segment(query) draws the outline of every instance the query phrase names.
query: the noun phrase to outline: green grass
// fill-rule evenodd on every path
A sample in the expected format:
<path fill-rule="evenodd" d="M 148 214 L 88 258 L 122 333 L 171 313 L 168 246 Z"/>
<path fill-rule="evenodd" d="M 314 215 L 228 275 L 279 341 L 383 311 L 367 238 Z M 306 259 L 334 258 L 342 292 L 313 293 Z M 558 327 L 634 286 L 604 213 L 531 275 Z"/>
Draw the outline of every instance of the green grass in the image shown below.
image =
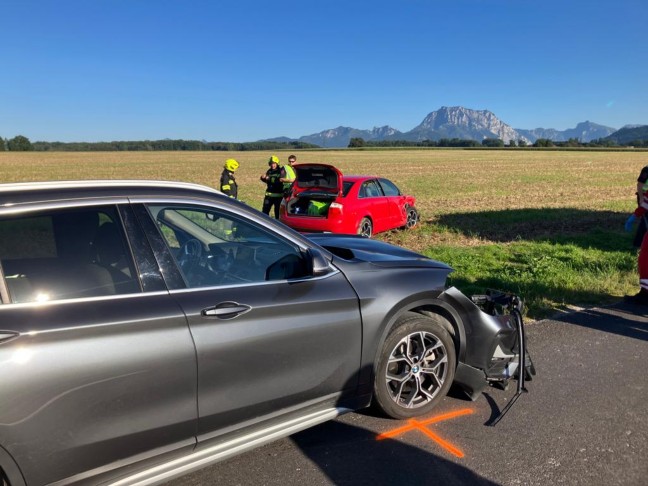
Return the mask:
<path fill-rule="evenodd" d="M 634 252 L 628 249 L 628 240 L 615 233 L 598 232 L 574 239 L 560 238 L 554 241 L 521 241 L 464 248 L 442 245 L 429 247 L 423 254 L 450 264 L 456 270 L 451 276 L 451 284 L 468 294 L 482 293 L 489 288 L 516 293 L 524 298 L 529 316 L 535 319 L 549 316 L 557 311 L 576 305 L 591 305 L 611 303 L 630 286 L 636 285 L 634 274 L 636 259 Z"/>

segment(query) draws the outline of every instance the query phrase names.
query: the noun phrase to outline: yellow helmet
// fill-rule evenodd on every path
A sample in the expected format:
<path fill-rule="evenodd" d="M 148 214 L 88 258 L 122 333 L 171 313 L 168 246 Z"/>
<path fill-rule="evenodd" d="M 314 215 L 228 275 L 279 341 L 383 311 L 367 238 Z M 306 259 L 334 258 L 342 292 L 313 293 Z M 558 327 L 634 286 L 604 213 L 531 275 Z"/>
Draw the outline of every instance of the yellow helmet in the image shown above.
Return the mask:
<path fill-rule="evenodd" d="M 275 163 L 279 164 L 279 159 L 278 157 L 273 155 L 274 156 L 271 156 L 268 162 L 269 165 L 273 163 Z"/>
<path fill-rule="evenodd" d="M 233 172 L 237 170 L 239 166 L 239 163 L 234 159 L 227 159 L 224 166 L 227 170 Z"/>

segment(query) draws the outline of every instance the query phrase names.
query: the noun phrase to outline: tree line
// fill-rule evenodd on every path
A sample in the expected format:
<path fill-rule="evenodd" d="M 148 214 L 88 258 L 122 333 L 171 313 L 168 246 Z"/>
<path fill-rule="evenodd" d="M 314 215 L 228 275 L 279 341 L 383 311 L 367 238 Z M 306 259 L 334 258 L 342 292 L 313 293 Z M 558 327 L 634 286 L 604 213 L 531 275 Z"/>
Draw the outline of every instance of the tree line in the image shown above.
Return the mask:
<path fill-rule="evenodd" d="M 648 139 L 644 140 L 635 140 L 625 144 L 620 144 L 616 141 L 602 138 L 588 142 L 581 142 L 575 138 L 571 138 L 566 141 L 555 141 L 545 138 L 537 139 L 534 143 L 530 144 L 525 140 L 510 140 L 508 144 L 501 139 L 493 138 L 486 138 L 479 142 L 475 140 L 454 138 L 450 139 L 444 138 L 437 140 L 410 141 L 404 140 L 397 140 L 367 141 L 359 137 L 350 138 L 348 148 L 369 147 L 528 147 L 554 147 L 558 148 L 565 147 L 569 148 L 574 147 L 607 147 L 611 148 L 616 147 L 627 147 L 648 148 Z"/>
<path fill-rule="evenodd" d="M 252 151 L 294 149 L 313 149 L 322 148 L 317 145 L 299 141 L 280 142 L 276 141 L 264 141 L 237 143 L 231 142 L 210 142 L 193 140 L 169 139 L 150 141 L 72 142 L 32 142 L 25 136 L 19 135 L 10 139 L 0 138 L 0 151 Z M 602 138 L 588 142 L 581 142 L 573 137 L 564 142 L 541 138 L 530 144 L 525 140 L 511 140 L 507 143 L 497 138 L 485 138 L 480 142 L 471 139 L 447 138 L 417 141 L 397 140 L 367 141 L 362 138 L 355 137 L 350 139 L 348 147 L 352 148 L 367 147 L 524 147 L 540 147 L 573 148 L 582 147 L 605 148 L 625 147 L 648 148 L 648 139 L 633 140 L 623 144 L 607 138 Z"/>
<path fill-rule="evenodd" d="M 25 136 L 19 135 L 10 139 L 4 139 L 0 136 L 0 152 L 5 150 L 12 151 L 246 151 L 319 148 L 317 145 L 296 141 L 287 142 L 267 141 L 237 143 L 227 142 L 211 142 L 192 140 L 173 140 L 169 139 L 150 141 L 77 142 L 32 142 Z"/>

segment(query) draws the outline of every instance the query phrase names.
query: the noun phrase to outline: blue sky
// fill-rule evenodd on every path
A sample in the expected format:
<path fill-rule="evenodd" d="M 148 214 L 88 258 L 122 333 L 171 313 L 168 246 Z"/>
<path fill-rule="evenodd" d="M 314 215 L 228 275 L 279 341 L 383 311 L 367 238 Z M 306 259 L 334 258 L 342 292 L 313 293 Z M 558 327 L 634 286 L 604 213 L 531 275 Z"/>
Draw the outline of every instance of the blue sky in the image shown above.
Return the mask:
<path fill-rule="evenodd" d="M 182 1 L 178 0 L 0 0 L 0 137 L 23 135 L 34 141 L 99 141 L 177 138 L 243 142 L 279 136 L 299 137 L 342 125 L 363 129 L 386 125 L 405 131 L 415 128 L 428 113 L 446 105 L 489 111 L 514 128 L 571 128 L 585 120 L 616 128 L 629 124 L 648 124 L 648 3 L 644 0 L 371 0 Z"/>

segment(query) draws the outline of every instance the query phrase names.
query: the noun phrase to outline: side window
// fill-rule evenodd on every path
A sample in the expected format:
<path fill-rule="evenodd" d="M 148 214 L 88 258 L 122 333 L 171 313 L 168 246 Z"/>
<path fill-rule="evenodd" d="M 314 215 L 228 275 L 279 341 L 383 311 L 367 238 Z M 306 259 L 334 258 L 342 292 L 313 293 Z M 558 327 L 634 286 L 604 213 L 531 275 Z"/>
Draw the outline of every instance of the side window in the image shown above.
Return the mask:
<path fill-rule="evenodd" d="M 386 179 L 381 178 L 379 181 L 380 185 L 382 188 L 385 196 L 399 196 L 401 195 L 400 191 L 396 185 L 392 182 Z"/>
<path fill-rule="evenodd" d="M 299 247 L 278 237 L 260 226 L 231 214 L 204 207 L 172 205 L 148 205 L 152 218 L 156 221 L 162 235 L 188 287 L 192 288 L 255 283 L 273 280 L 282 280 L 308 276 L 308 264 Z"/>
<path fill-rule="evenodd" d="M 379 197 L 383 195 L 380 188 L 375 180 L 370 180 L 363 183 L 362 189 L 364 190 L 365 197 Z"/>
<path fill-rule="evenodd" d="M 77 209 L 57 210 L 17 216 L 0 218 L 0 260 L 12 303 L 43 301 L 122 294 L 141 291 L 135 268 L 116 208 L 111 206 Z"/>

